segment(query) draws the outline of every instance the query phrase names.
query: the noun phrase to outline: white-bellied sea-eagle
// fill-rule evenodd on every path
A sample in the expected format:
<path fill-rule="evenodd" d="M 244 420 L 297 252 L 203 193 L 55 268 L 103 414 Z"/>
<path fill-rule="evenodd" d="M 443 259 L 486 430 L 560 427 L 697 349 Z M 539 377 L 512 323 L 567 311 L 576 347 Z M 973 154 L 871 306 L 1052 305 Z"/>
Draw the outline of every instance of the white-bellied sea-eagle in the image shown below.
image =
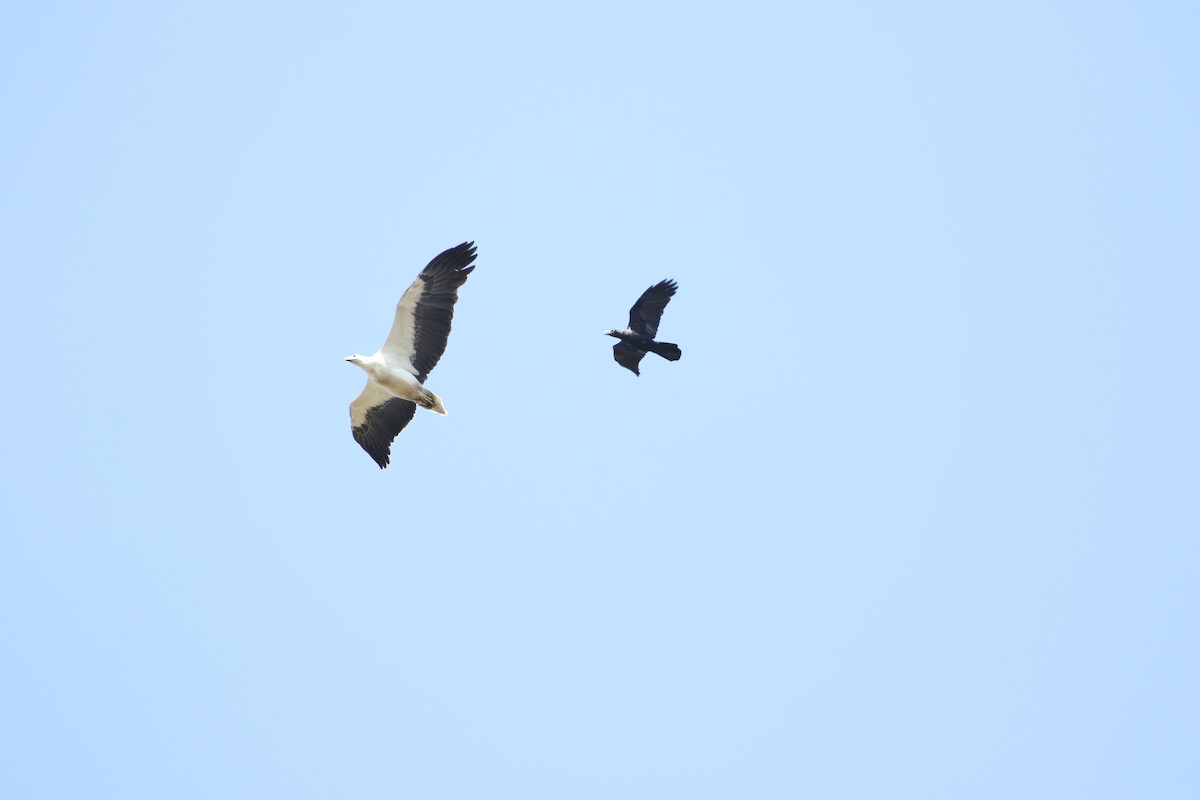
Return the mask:
<path fill-rule="evenodd" d="M 349 407 L 353 437 L 381 468 L 388 466 L 391 443 L 413 418 L 417 405 L 443 415 L 446 411 L 440 398 L 422 385 L 444 353 L 451 328 L 458 287 L 464 284 L 476 258 L 474 242 L 465 242 L 438 255 L 420 273 L 398 302 L 391 331 L 381 349 L 372 356 L 353 355 L 345 359 L 368 373 L 367 385 Z"/>

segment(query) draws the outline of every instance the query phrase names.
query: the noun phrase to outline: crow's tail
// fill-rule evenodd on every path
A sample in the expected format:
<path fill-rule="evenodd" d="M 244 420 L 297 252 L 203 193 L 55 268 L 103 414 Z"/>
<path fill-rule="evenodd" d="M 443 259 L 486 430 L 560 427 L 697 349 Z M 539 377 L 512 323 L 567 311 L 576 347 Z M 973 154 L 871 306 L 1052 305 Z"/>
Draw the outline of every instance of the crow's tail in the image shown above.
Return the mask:
<path fill-rule="evenodd" d="M 677 344 L 665 342 L 653 342 L 650 348 L 650 351 L 670 361 L 678 361 L 681 357 L 681 350 Z"/>

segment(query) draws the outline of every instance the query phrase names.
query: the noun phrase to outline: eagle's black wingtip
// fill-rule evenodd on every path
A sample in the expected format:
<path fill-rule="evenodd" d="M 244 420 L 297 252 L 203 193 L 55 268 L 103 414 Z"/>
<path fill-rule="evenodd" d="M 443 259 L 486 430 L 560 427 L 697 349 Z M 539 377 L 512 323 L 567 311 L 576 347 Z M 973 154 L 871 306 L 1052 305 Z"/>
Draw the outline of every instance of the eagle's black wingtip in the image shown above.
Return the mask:
<path fill-rule="evenodd" d="M 475 267 L 471 264 L 477 256 L 475 244 L 472 240 L 456 246 L 446 249 L 431 260 L 422 272 L 422 276 L 447 270 L 463 276 L 471 272 Z"/>

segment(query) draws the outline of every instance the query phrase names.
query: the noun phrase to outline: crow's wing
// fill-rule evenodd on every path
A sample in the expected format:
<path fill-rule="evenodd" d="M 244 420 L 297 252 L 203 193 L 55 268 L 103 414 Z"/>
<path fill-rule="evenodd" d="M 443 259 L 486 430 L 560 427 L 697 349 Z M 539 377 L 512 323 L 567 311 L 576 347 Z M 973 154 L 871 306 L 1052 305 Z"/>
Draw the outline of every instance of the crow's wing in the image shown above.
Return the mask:
<path fill-rule="evenodd" d="M 653 339 L 656 335 L 664 308 L 677 290 L 677 284 L 672 280 L 664 280 L 646 290 L 630 310 L 629 321 L 629 327 L 637 333 Z"/>
<path fill-rule="evenodd" d="M 615 361 L 622 366 L 630 370 L 636 375 L 640 375 L 638 365 L 646 353 L 622 341 L 614 345 L 613 349 Z"/>

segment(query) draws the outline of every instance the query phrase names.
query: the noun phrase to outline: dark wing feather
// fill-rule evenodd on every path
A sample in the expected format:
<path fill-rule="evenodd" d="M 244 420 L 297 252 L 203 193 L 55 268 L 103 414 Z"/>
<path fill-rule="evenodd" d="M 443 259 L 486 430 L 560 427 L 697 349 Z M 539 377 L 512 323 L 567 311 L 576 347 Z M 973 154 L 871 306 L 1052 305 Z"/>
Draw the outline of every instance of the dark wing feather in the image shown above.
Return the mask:
<path fill-rule="evenodd" d="M 622 341 L 614 345 L 613 350 L 615 361 L 622 366 L 632 371 L 636 375 L 640 375 L 638 365 L 646 353 Z"/>
<path fill-rule="evenodd" d="M 382 469 L 389 464 L 390 446 L 395 437 L 409 424 L 415 414 L 416 406 L 413 402 L 392 396 L 377 387 L 372 380 L 351 406 L 352 432 L 354 438 Z"/>
<path fill-rule="evenodd" d="M 672 280 L 664 280 L 646 290 L 630 310 L 629 321 L 629 327 L 638 334 L 651 338 L 656 336 L 658 328 L 664 308 L 677 290 L 677 284 Z"/>
<path fill-rule="evenodd" d="M 441 253 L 428 264 L 398 302 L 393 327 L 382 349 L 389 354 L 399 355 L 408 360 L 422 384 L 444 353 L 450 333 L 458 287 L 462 286 L 474 268 L 472 264 L 476 257 L 474 242 L 465 242 Z"/>

